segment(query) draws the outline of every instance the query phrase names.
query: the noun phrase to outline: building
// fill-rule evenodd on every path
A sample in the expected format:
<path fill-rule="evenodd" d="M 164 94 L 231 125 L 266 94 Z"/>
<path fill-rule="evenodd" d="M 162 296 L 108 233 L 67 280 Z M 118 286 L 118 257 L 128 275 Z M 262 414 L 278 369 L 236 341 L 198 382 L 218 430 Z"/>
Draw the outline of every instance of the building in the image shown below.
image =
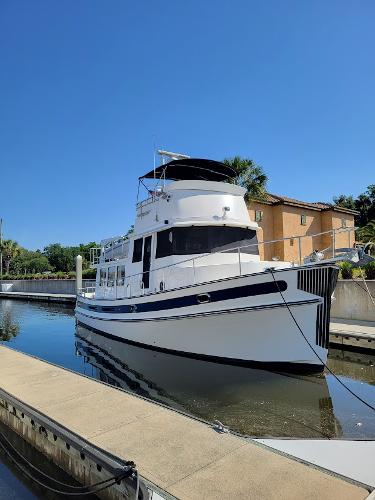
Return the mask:
<path fill-rule="evenodd" d="M 289 261 L 298 263 L 300 250 L 303 257 L 308 255 L 315 249 L 321 250 L 332 246 L 333 238 L 335 239 L 335 248 L 352 247 L 355 240 L 353 231 L 343 232 L 338 231 L 333 235 L 333 229 L 354 227 L 354 217 L 358 212 L 331 204 L 318 202 L 314 203 L 305 202 L 278 195 L 267 194 L 264 200 L 255 200 L 248 203 L 250 219 L 257 222 L 259 226 L 258 235 L 258 242 L 264 242 L 285 239 L 277 242 L 259 245 L 260 257 L 265 260 L 270 260 L 274 258 L 285 261 Z M 313 237 L 305 237 L 309 235 L 330 232 Z M 294 238 L 300 236 L 305 238 Z"/>

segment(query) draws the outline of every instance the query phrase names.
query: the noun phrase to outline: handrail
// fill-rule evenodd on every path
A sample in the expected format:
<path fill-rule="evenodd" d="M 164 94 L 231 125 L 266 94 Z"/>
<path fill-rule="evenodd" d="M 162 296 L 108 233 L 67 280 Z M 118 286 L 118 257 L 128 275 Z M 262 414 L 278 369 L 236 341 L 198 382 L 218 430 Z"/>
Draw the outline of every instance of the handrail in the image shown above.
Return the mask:
<path fill-rule="evenodd" d="M 341 233 L 349 233 L 355 231 L 356 227 L 351 227 L 334 229 L 317 233 L 298 236 L 292 236 L 233 247 L 220 250 L 211 253 L 209 252 L 166 265 L 155 268 L 145 272 L 152 273 L 162 271 L 161 282 L 163 288 L 160 288 L 160 291 L 164 291 L 169 288 L 166 286 L 166 271 L 175 268 L 187 263 L 191 262 L 192 266 L 187 266 L 187 269 L 192 268 L 193 275 L 191 280 L 195 285 L 197 282 L 196 271 L 196 262 L 207 257 L 230 252 L 233 253 L 238 253 L 238 266 L 239 276 L 242 276 L 242 266 L 245 262 L 241 260 L 241 249 L 276 243 L 291 240 L 298 239 L 299 264 L 302 264 L 302 253 L 301 240 L 307 238 L 312 238 L 326 234 L 330 234 L 332 238 L 333 248 L 331 246 L 321 251 L 323 253 L 332 248 L 332 256 L 334 257 L 337 249 L 335 248 L 336 234 Z M 125 277 L 124 285 L 127 298 L 146 294 L 142 278 L 144 272 L 138 272 Z M 89 290 L 95 290 L 95 287 L 91 286 L 78 291 L 78 295 L 85 295 L 85 293 L 91 293 Z M 111 300 L 111 297 L 105 297 L 110 290 L 104 290 L 104 295 L 103 299 Z M 113 289 L 117 299 L 117 286 L 109 288 Z M 171 277 L 168 272 L 167 277 Z M 139 277 L 139 282 L 135 279 Z"/>
<path fill-rule="evenodd" d="M 184 263 L 197 260 L 202 259 L 208 256 L 231 252 L 240 250 L 244 248 L 250 248 L 248 247 L 258 246 L 262 244 L 268 244 L 295 239 L 310 237 L 314 237 L 326 234 L 337 232 L 349 232 L 357 230 L 354 226 L 349 228 L 340 228 L 331 230 L 324 232 L 309 235 L 297 236 L 286 237 L 279 239 L 260 242 L 247 245 L 243 245 L 225 249 L 216 252 L 212 252 L 207 253 L 194 257 L 171 264 L 152 269 L 147 272 L 153 272 L 177 266 Z M 130 275 L 126 276 L 126 278 L 129 278 L 142 275 L 144 274 L 144 272 L 140 272 Z"/>

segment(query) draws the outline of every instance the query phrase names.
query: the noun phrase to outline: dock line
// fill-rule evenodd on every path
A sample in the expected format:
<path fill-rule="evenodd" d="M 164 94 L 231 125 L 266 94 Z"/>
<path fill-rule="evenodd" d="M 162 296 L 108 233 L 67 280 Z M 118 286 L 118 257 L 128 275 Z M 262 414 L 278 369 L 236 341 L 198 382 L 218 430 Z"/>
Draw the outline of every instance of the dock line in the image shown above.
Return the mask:
<path fill-rule="evenodd" d="M 327 370 L 351 395 L 361 402 L 370 409 L 375 412 L 375 407 L 363 399 L 357 394 L 348 387 L 327 365 L 322 359 L 311 344 L 305 335 L 298 323 L 289 307 L 288 303 L 286 301 L 282 292 L 279 287 L 278 283 L 275 278 L 274 273 L 272 268 L 269 268 L 269 272 L 270 272 L 276 285 L 281 296 L 292 318 L 298 329 L 309 346 L 316 356 L 321 362 Z"/>

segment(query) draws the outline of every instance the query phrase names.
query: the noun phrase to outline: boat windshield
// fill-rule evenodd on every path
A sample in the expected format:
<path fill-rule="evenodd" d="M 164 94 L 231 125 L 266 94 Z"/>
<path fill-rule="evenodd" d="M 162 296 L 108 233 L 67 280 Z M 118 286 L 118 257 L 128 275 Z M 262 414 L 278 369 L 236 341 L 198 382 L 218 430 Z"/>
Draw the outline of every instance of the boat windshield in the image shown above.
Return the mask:
<path fill-rule="evenodd" d="M 241 246 L 241 252 L 257 255 L 259 254 L 257 240 L 256 231 L 251 229 L 245 228 L 222 226 L 194 226 L 190 227 L 175 227 L 157 233 L 157 241 L 156 258 L 160 258 L 172 255 L 187 255 L 208 253 L 212 253 L 220 251 L 237 252 L 237 247 Z"/>

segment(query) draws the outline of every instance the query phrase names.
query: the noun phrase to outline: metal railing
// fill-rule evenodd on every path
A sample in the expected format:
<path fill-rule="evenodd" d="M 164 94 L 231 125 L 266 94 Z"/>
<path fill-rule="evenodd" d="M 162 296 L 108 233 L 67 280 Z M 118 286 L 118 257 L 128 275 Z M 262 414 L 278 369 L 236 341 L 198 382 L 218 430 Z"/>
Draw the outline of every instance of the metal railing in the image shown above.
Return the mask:
<path fill-rule="evenodd" d="M 129 298 L 141 296 L 147 294 L 160 293 L 178 287 L 177 282 L 182 286 L 194 285 L 206 281 L 202 270 L 209 267 L 209 274 L 214 280 L 214 265 L 221 270 L 226 266 L 231 266 L 227 270 L 230 276 L 241 276 L 246 273 L 248 265 L 254 264 L 254 258 L 249 256 L 249 252 L 243 251 L 252 247 L 263 248 L 263 253 L 265 253 L 267 245 L 283 244 L 287 241 L 293 242 L 290 246 L 294 246 L 294 241 L 297 240 L 298 248 L 298 259 L 290 261 L 293 265 L 302 265 L 305 258 L 315 250 L 313 246 L 313 239 L 325 235 L 331 239 L 332 245 L 319 252 L 323 254 L 323 261 L 327 259 L 340 259 L 338 252 L 347 255 L 355 242 L 355 237 L 349 236 L 357 229 L 354 227 L 347 227 L 307 235 L 287 237 L 228 248 L 211 253 L 206 253 L 147 271 L 149 275 L 150 283 L 154 283 L 153 290 L 145 291 L 143 280 L 144 271 L 126 276 L 123 286 L 117 286 L 117 281 L 115 280 L 114 286 L 99 286 L 99 282 L 96 287 L 88 287 L 80 290 L 78 294 L 88 297 L 112 300 L 119 298 Z M 336 248 L 337 235 L 348 232 L 348 247 L 340 249 Z M 303 254 L 302 240 L 311 238 L 310 252 Z M 217 257 L 223 254 L 232 255 L 231 262 L 217 263 Z M 279 258 L 275 255 L 270 261 L 278 262 Z M 99 289 L 100 293 L 96 293 Z"/>

